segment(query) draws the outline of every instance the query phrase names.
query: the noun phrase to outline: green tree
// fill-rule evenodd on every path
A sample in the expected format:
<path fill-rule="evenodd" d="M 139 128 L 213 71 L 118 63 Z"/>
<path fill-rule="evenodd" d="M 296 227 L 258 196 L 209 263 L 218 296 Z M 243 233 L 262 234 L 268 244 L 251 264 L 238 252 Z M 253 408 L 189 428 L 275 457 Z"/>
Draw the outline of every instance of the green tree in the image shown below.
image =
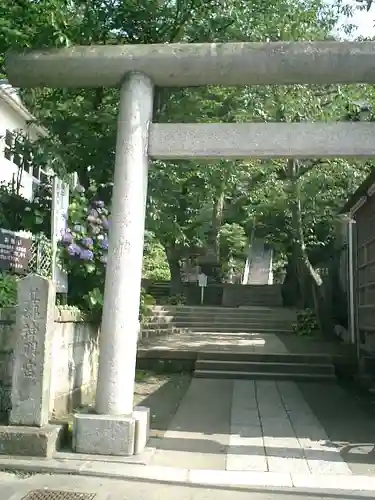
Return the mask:
<path fill-rule="evenodd" d="M 11 48 L 64 46 L 74 44 L 108 44 L 172 42 L 178 41 L 191 42 L 322 40 L 329 38 L 342 9 L 341 2 L 328 4 L 322 0 L 275 0 L 271 2 L 236 0 L 189 0 L 174 2 L 156 0 L 84 1 L 45 0 L 41 2 L 4 0 L 0 8 L 0 52 Z M 276 206 L 272 196 L 281 195 L 290 213 L 293 206 L 293 190 L 309 174 L 311 162 L 298 162 L 298 174 L 285 162 L 223 162 L 205 163 L 181 161 L 177 162 L 154 162 L 150 171 L 147 226 L 164 248 L 168 262 L 172 281 L 177 290 L 180 284 L 181 264 L 184 258 L 198 251 L 212 255 L 214 263 L 220 261 L 220 252 L 226 258 L 220 232 L 224 223 L 239 224 L 246 232 L 255 213 L 260 222 L 263 217 L 252 207 Z M 111 197 L 115 141 L 115 121 L 118 99 L 118 89 L 37 89 L 22 92 L 25 102 L 50 133 L 49 137 L 40 141 L 35 156 L 40 162 L 60 172 L 77 172 L 81 183 L 86 188 L 94 181 L 99 198 L 108 203 Z M 341 116 L 349 96 L 356 92 L 335 86 L 316 88 L 305 86 L 282 88 L 265 86 L 238 88 L 158 89 L 156 100 L 156 120 L 173 122 L 248 121 L 294 121 L 308 119 L 334 119 Z M 289 238 L 289 247 L 292 234 L 297 234 L 296 219 L 285 217 L 280 210 L 273 218 L 283 229 L 273 229 L 282 237 Z M 260 186 L 262 181 L 272 190 L 267 193 Z M 268 179 L 273 179 L 278 187 L 273 189 Z"/>
<path fill-rule="evenodd" d="M 288 259 L 288 279 L 294 283 L 294 300 L 298 299 L 298 305 L 306 306 L 312 291 L 323 331 L 330 331 L 330 325 L 324 323 L 330 316 L 321 311 L 326 303 L 322 294 L 322 280 L 312 264 L 328 258 L 334 234 L 334 222 L 337 211 L 369 171 L 370 165 L 365 162 L 350 162 L 338 160 L 291 159 L 287 161 L 269 162 L 269 177 L 266 190 L 262 192 L 258 207 L 254 211 L 258 223 L 263 224 L 264 235 L 272 239 L 275 246 Z M 260 112 L 266 121 L 296 122 L 305 121 L 330 121 L 347 119 L 348 109 L 353 109 L 352 102 L 358 96 L 369 98 L 372 93 L 371 86 L 326 86 L 318 88 L 298 85 L 293 87 L 264 89 L 264 105 Z M 351 112 L 350 119 L 359 119 Z"/>

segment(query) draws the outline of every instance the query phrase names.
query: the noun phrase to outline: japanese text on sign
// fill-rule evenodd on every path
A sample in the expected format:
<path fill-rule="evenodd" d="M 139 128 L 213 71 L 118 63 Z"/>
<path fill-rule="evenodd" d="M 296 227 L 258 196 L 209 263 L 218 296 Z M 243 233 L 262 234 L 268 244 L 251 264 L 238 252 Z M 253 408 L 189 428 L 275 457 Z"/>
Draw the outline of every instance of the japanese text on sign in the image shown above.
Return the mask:
<path fill-rule="evenodd" d="M 31 238 L 21 236 L 14 232 L 2 229 L 0 229 L 0 269 L 5 269 L 20 273 L 26 272 L 30 258 L 31 244 Z"/>
<path fill-rule="evenodd" d="M 20 333 L 23 341 L 23 356 L 24 360 L 23 369 L 23 374 L 25 378 L 34 379 L 37 371 L 36 360 L 39 332 L 40 326 L 39 322 L 41 314 L 40 313 L 40 303 L 39 292 L 37 288 L 30 290 L 30 298 L 25 305 L 23 312 L 23 320 L 22 329 Z"/>

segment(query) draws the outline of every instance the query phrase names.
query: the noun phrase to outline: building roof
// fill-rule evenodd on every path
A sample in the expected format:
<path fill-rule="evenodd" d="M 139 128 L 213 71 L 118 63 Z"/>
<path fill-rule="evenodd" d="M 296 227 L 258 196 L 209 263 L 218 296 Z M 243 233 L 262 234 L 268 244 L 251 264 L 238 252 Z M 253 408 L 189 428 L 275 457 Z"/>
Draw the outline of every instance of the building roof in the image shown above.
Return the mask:
<path fill-rule="evenodd" d="M 340 213 L 346 213 L 350 211 L 359 201 L 362 197 L 368 196 L 368 191 L 371 187 L 371 186 L 375 184 L 375 167 L 354 193 L 348 200 L 340 211 Z"/>
<path fill-rule="evenodd" d="M 20 115 L 28 122 L 34 122 L 33 126 L 38 133 L 42 136 L 48 136 L 46 129 L 36 124 L 36 119 L 28 110 L 24 105 L 19 95 L 18 89 L 11 86 L 8 81 L 4 79 L 0 79 L 0 99 L 4 100 L 14 111 Z"/>

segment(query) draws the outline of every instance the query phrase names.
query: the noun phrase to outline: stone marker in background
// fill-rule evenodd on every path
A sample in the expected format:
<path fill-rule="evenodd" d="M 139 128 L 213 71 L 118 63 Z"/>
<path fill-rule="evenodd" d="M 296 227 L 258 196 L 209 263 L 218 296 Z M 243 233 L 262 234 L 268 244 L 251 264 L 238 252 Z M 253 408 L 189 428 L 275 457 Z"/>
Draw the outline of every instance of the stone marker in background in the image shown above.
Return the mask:
<path fill-rule="evenodd" d="M 49 417 L 51 370 L 51 361 L 54 321 L 55 299 L 55 290 L 52 282 L 37 275 L 30 275 L 19 282 L 18 291 L 18 302 L 16 316 L 16 330 L 18 337 L 14 353 L 15 359 L 11 396 L 12 408 L 10 418 L 10 425 L 18 425 L 42 427 L 48 423 Z"/>

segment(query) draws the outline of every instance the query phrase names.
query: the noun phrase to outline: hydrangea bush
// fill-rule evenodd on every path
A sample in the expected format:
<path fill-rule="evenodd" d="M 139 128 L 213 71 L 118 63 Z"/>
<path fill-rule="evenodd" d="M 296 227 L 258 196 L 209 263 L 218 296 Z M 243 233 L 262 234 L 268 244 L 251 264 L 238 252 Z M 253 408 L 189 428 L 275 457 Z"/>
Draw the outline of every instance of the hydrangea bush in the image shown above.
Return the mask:
<path fill-rule="evenodd" d="M 96 198 L 94 189 L 86 191 L 79 186 L 72 194 L 69 209 L 68 229 L 62 234 L 60 245 L 61 252 L 60 257 L 68 273 L 69 279 L 69 302 L 88 314 L 91 320 L 99 322 L 101 318 L 104 294 L 104 287 L 108 248 L 108 234 L 110 223 L 110 216 L 109 211 L 104 202 Z M 146 315 L 153 302 L 153 298 L 145 295 L 142 290 L 141 305 L 141 316 Z"/>

